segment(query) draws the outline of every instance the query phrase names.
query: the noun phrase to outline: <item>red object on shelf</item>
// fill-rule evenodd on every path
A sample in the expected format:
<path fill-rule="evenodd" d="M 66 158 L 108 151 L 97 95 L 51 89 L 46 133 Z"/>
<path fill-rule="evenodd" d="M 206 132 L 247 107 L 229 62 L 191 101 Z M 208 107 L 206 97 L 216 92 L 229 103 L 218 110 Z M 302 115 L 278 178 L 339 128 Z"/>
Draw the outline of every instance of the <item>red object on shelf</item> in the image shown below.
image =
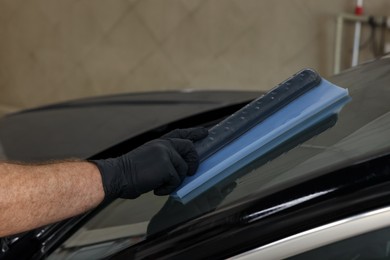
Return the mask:
<path fill-rule="evenodd" d="M 355 15 L 362 15 L 363 13 L 363 7 L 361 6 L 356 6 L 355 9 Z"/>

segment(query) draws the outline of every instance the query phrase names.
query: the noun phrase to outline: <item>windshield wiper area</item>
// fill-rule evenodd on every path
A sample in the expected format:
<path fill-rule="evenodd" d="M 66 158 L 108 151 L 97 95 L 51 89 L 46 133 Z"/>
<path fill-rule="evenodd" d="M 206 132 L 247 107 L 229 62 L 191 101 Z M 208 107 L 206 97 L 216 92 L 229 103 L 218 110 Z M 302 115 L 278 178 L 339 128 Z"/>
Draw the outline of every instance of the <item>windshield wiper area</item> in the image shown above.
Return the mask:
<path fill-rule="evenodd" d="M 295 136 L 282 143 L 278 146 L 268 152 L 260 158 L 248 164 L 234 172 L 234 173 L 223 179 L 212 187 L 192 200 L 185 204 L 182 203 L 171 197 L 168 200 L 156 215 L 151 220 L 148 227 L 148 236 L 152 235 L 173 227 L 207 213 L 215 210 L 220 204 L 234 189 L 237 185 L 236 180 L 242 177 L 261 166 L 287 152 L 302 143 L 330 128 L 336 124 L 338 118 L 337 114 L 333 114 Z"/>
<path fill-rule="evenodd" d="M 2 258 L 3 254 L 5 254 L 10 248 L 10 246 L 19 240 L 23 235 L 24 234 L 19 234 L 17 235 L 9 236 L 1 238 L 0 239 L 0 258 Z"/>

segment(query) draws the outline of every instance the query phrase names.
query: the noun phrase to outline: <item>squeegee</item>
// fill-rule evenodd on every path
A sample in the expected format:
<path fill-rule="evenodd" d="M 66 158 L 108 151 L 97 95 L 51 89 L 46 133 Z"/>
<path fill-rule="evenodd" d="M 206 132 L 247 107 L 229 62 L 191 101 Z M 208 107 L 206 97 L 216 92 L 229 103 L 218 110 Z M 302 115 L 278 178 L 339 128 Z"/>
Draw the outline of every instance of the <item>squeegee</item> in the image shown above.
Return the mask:
<path fill-rule="evenodd" d="M 333 126 L 337 120 L 337 115 L 341 109 L 350 99 L 347 90 L 339 87 L 321 78 L 318 73 L 310 69 L 304 69 L 258 98 L 254 100 L 210 129 L 208 137 L 194 144 L 200 157 L 201 163 L 195 175 L 186 178 L 182 184 L 171 196 L 185 204 L 209 189 L 232 178 L 237 178 L 237 172 L 254 161 L 262 161 L 262 157 L 269 159 L 269 155 L 274 153 L 274 157 L 288 149 L 290 149 L 311 137 Z"/>

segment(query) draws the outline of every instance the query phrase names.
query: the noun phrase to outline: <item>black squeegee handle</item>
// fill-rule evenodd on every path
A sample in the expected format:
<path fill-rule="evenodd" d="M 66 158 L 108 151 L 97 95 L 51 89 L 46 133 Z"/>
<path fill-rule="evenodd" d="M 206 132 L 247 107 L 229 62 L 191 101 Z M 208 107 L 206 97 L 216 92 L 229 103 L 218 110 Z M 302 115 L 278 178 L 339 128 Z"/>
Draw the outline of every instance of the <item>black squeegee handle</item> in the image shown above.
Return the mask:
<path fill-rule="evenodd" d="M 291 77 L 274 88 L 264 95 L 256 99 L 228 117 L 216 125 L 209 129 L 209 136 L 195 143 L 195 148 L 199 155 L 201 162 L 207 158 L 229 143 L 243 134 L 257 124 L 261 122 L 303 94 L 320 84 L 321 78 L 316 72 L 310 69 L 304 69 Z"/>

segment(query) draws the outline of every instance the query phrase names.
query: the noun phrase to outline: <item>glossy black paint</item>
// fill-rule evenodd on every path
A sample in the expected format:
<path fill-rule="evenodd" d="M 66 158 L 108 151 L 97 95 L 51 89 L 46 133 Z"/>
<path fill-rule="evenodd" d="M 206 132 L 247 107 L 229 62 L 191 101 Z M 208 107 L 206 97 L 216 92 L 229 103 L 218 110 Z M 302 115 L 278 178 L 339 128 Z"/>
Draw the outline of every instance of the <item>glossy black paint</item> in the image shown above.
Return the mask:
<path fill-rule="evenodd" d="M 162 236 L 156 236 L 115 255 L 110 259 L 223 259 L 302 231 L 362 212 L 390 204 L 390 155 L 378 158 L 343 169 L 280 191 L 259 200 L 255 197 L 248 201 L 239 202 L 221 211 L 212 213 L 206 217 L 192 221 L 177 228 Z"/>

